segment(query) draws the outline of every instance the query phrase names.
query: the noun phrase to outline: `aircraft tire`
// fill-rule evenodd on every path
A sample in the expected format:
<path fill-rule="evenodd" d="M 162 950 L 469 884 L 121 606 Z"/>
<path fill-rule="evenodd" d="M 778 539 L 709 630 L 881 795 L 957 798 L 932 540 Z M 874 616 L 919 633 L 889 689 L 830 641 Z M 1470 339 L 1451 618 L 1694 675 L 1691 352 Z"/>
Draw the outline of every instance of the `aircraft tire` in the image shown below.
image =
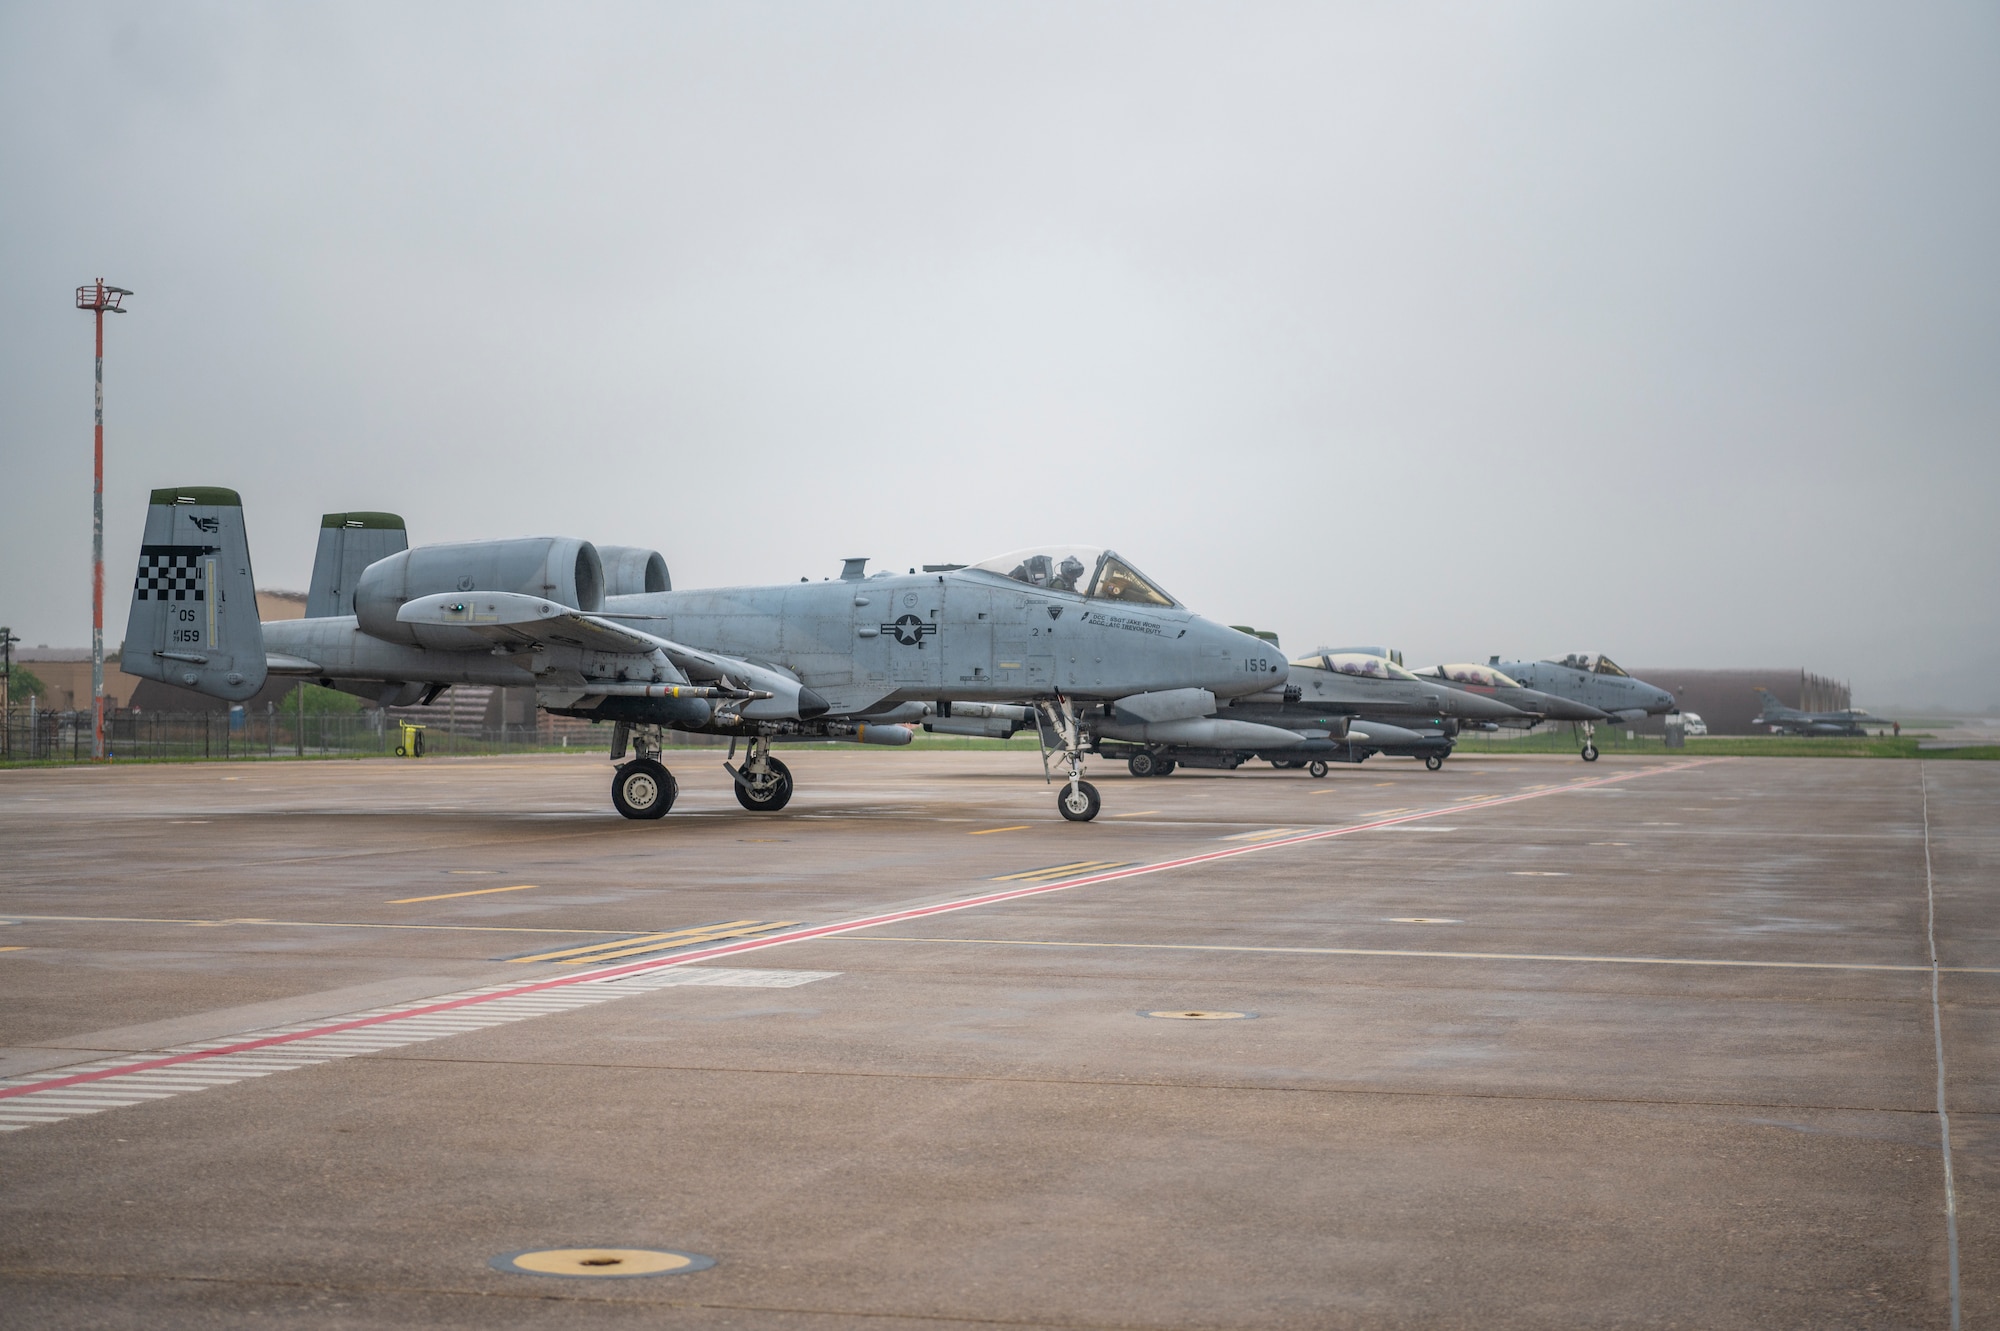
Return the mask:
<path fill-rule="evenodd" d="M 788 768 L 779 760 L 773 758 L 768 760 L 770 768 L 779 778 L 776 784 L 760 799 L 742 782 L 734 783 L 736 798 L 745 809 L 755 812 L 774 812 L 782 809 L 788 804 L 793 792 L 793 781 Z"/>
<path fill-rule="evenodd" d="M 1424 760 L 1427 769 L 1434 772 L 1440 770 L 1444 762 L 1444 758 L 1439 755 L 1434 754 L 1427 756 Z"/>
<path fill-rule="evenodd" d="M 1319 779 L 1327 776 L 1329 768 L 1325 760 L 1315 759 L 1306 764 L 1306 769 L 1312 778 Z"/>
<path fill-rule="evenodd" d="M 1156 761 L 1155 775 L 1163 777 L 1171 774 L 1178 766 L 1175 760 L 1168 758 L 1161 758 Z"/>
<path fill-rule="evenodd" d="M 1065 786 L 1058 796 L 1058 809 L 1065 819 L 1074 822 L 1088 822 L 1096 817 L 1101 808 L 1101 798 L 1096 788 L 1087 782 L 1079 782 L 1073 787 Z"/>
<path fill-rule="evenodd" d="M 664 766 L 650 759 L 636 759 L 616 769 L 612 785 L 612 800 L 617 811 L 627 819 L 652 820 L 662 818 L 669 811 L 677 795 L 677 782 Z"/>
<path fill-rule="evenodd" d="M 1133 755 L 1128 761 L 1128 771 L 1135 777 L 1145 778 L 1158 775 L 1158 764 L 1153 754 L 1142 751 Z"/>
<path fill-rule="evenodd" d="M 1594 744 L 1586 744 L 1581 751 L 1582 760 L 1588 762 L 1593 762 L 1597 760 L 1599 756 L 1599 752 L 1597 748 Z"/>

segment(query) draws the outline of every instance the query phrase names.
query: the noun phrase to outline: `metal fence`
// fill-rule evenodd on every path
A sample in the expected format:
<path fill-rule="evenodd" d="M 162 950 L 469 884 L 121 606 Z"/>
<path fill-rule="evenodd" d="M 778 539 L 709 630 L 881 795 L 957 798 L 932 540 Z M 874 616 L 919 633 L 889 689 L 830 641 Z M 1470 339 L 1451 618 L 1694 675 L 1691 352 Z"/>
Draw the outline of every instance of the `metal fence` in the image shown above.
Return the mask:
<path fill-rule="evenodd" d="M 405 732 L 395 719 L 378 710 L 341 714 L 298 714 L 280 710 L 238 709 L 221 712 L 178 713 L 117 711 L 106 718 L 106 748 L 112 760 L 226 760 L 301 757 L 316 758 L 388 756 L 405 743 Z M 543 724 L 514 724 L 491 727 L 449 729 L 432 725 L 422 730 L 424 753 L 443 756 L 529 751 L 594 750 L 609 747 L 610 726 L 593 727 L 582 733 L 569 729 L 559 732 Z M 15 709 L 0 732 L 0 761 L 89 762 L 92 754 L 92 714 L 87 711 L 46 712 Z M 668 742 L 684 747 L 707 747 L 716 742 L 712 737 L 673 735 Z"/>

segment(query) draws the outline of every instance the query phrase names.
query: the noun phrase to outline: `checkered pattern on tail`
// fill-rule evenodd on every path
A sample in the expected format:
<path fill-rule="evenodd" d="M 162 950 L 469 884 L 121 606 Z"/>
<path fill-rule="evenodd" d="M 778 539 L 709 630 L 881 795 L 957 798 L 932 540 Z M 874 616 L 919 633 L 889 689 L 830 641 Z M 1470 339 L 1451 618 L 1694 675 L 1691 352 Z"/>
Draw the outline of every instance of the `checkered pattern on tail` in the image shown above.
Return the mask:
<path fill-rule="evenodd" d="M 218 547 L 191 545 L 144 545 L 142 551 L 135 586 L 135 600 L 205 601 L 205 594 L 200 579 L 199 562 L 202 557 L 217 552 Z"/>

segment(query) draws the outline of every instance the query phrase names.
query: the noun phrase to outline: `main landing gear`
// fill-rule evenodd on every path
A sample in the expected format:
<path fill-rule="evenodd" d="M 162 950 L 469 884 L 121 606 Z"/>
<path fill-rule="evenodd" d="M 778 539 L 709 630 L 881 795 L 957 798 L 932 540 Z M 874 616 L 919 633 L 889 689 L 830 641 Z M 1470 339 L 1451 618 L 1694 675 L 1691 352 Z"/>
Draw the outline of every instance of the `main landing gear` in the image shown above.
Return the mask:
<path fill-rule="evenodd" d="M 759 735 L 750 739 L 748 756 L 740 768 L 723 765 L 733 778 L 736 797 L 744 809 L 755 812 L 774 812 L 782 809 L 788 804 L 793 792 L 793 780 L 788 768 L 781 761 L 770 756 L 770 741 L 768 736 Z"/>
<path fill-rule="evenodd" d="M 661 749 L 656 731 L 649 729 L 633 736 L 626 724 L 620 723 L 614 731 L 612 758 L 623 757 L 628 736 L 636 756 L 615 769 L 612 787 L 612 800 L 615 808 L 627 819 L 646 820 L 660 819 L 669 811 L 678 793 L 677 783 L 671 773 L 658 759 Z"/>
<path fill-rule="evenodd" d="M 1177 767 L 1176 760 L 1142 750 L 1128 759 L 1128 769 L 1134 777 L 1149 777 L 1170 775 Z"/>
<path fill-rule="evenodd" d="M 1056 735 L 1060 754 L 1068 772 L 1067 783 L 1057 798 L 1058 810 L 1067 821 L 1088 822 L 1095 818 L 1101 809 L 1101 798 L 1095 787 L 1082 779 L 1083 766 L 1082 753 L 1083 732 L 1069 700 L 1059 696 L 1052 702 L 1037 703 L 1044 724 L 1037 726 L 1046 746 L 1046 736 L 1052 732 Z M 1050 748 L 1044 747 L 1042 755 L 1047 775 Z"/>

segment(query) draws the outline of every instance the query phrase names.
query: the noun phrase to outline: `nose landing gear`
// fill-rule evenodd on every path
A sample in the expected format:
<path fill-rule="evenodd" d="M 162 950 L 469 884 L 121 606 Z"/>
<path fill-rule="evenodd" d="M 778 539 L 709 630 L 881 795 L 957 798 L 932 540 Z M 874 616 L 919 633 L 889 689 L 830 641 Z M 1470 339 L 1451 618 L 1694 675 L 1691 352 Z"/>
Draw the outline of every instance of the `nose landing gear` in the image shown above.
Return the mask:
<path fill-rule="evenodd" d="M 1067 821 L 1086 822 L 1093 820 L 1101 810 L 1101 798 L 1095 787 L 1082 779 L 1083 767 L 1082 753 L 1083 733 L 1069 700 L 1059 695 L 1053 702 L 1037 703 L 1042 724 L 1037 727 L 1044 745 L 1042 752 L 1046 776 L 1050 751 L 1046 738 L 1053 733 L 1058 741 L 1054 751 L 1060 753 L 1068 774 L 1066 787 L 1058 795 L 1058 810 Z"/>
<path fill-rule="evenodd" d="M 1586 721 L 1579 724 L 1583 741 L 1580 756 L 1584 762 L 1595 762 L 1599 756 L 1599 752 L 1594 742 L 1594 723 Z"/>

